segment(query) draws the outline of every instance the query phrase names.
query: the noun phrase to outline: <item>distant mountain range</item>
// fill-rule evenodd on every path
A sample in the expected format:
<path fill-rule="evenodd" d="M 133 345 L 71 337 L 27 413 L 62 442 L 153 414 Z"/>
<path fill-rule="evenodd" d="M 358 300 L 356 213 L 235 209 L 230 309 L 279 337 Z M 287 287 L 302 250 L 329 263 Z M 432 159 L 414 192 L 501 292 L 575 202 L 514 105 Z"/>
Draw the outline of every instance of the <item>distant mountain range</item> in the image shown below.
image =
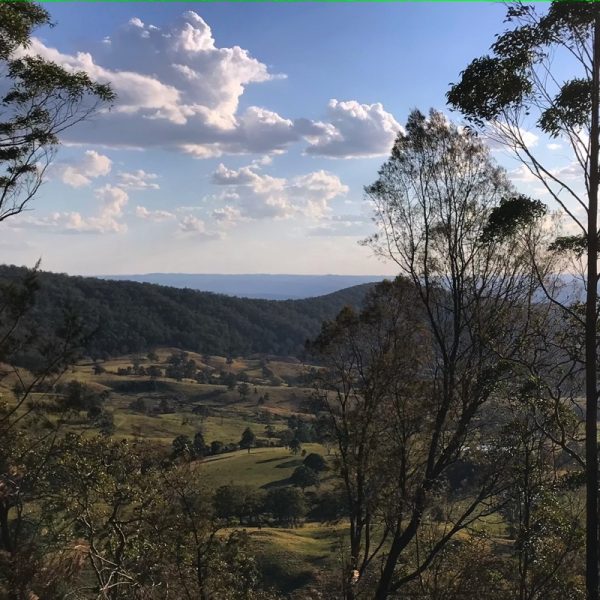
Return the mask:
<path fill-rule="evenodd" d="M 387 277 L 382 275 L 327 275 L 247 274 L 243 275 L 213 274 L 156 273 L 117 275 L 104 275 L 98 276 L 103 279 L 149 283 L 178 288 L 185 288 L 240 297 L 276 300 L 299 299 L 326 295 L 347 288 L 368 283 L 378 282 Z"/>

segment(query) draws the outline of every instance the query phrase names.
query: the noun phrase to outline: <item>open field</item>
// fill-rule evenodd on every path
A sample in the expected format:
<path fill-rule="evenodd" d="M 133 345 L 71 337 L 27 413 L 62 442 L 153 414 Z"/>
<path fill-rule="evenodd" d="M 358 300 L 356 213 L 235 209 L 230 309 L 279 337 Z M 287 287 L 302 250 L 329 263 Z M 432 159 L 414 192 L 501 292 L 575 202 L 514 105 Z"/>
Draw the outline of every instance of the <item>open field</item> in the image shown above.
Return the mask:
<path fill-rule="evenodd" d="M 302 464 L 303 458 L 299 455 L 295 455 L 285 448 L 255 448 L 249 453 L 245 450 L 238 451 L 207 458 L 199 466 L 208 484 L 212 487 L 234 483 L 248 485 L 265 489 L 283 485 L 289 485 L 289 479 L 295 468 Z M 324 455 L 326 454 L 325 448 L 319 444 L 307 444 L 302 447 L 308 453 L 314 452 Z M 326 478 L 323 483 L 327 483 Z"/>
<path fill-rule="evenodd" d="M 131 354 L 96 363 L 85 361 L 72 367 L 63 377 L 62 388 L 35 397 L 41 401 L 54 402 L 65 396 L 74 382 L 93 396 L 102 397 L 101 410 L 110 415 L 112 437 L 143 440 L 162 450 L 165 456 L 172 456 L 174 439 L 184 435 L 191 441 L 201 432 L 209 454 L 195 457 L 190 467 L 199 473 L 203 487 L 211 493 L 223 486 L 239 486 L 258 491 L 265 496 L 271 491 L 293 486 L 292 476 L 308 454 L 315 453 L 324 457 L 330 469 L 320 473 L 318 485 L 308 485 L 302 493 L 310 510 L 315 508 L 318 495 L 332 491 L 336 483 L 333 467 L 336 454 L 315 441 L 304 441 L 295 453 L 279 438 L 298 420 L 310 425 L 315 416 L 304 411 L 312 392 L 310 387 L 283 383 L 279 379 L 300 377 L 307 369 L 299 362 L 270 360 L 267 368 L 278 376 L 267 384 L 263 380 L 265 361 L 260 359 L 225 358 L 186 353 L 186 360 L 193 360 L 198 370 L 217 374 L 216 380 L 208 383 L 185 377 L 166 377 L 166 370 L 177 349 L 158 349 L 151 358 Z M 285 594 L 301 589 L 310 595 L 320 587 L 320 578 L 327 577 L 329 587 L 338 575 L 348 526 L 345 521 L 317 522 L 307 516 L 299 520 L 299 528 L 275 527 L 272 519 L 265 521 L 262 527 L 249 527 L 247 521 L 235 521 L 229 526 L 245 528 L 266 582 Z M 60 423 L 63 431 L 82 432 L 86 435 L 99 435 L 98 424 L 83 410 L 57 411 L 50 418 Z M 499 548 L 509 548 L 506 526 L 502 519 L 496 516 L 478 524 Z M 257 441 L 250 451 L 237 447 L 246 428 L 254 432 Z M 135 373 L 136 369 L 153 365 L 161 369 L 161 376 Z M 225 374 L 235 374 L 233 386 L 218 382 Z M 214 455 L 208 448 L 216 441 L 222 446 Z M 9 385 L 4 385 L 3 398 L 13 395 Z M 248 386 L 245 394 L 240 393 L 239 386 L 244 383 Z M 5 383 L 14 384 L 14 380 L 7 376 Z M 433 521 L 432 527 L 443 526 Z M 457 537 L 469 536 L 467 531 Z"/>
<path fill-rule="evenodd" d="M 113 438 L 138 439 L 150 443 L 170 456 L 174 439 L 182 435 L 192 439 L 200 431 L 207 445 L 216 440 L 225 446 L 224 452 L 194 460 L 191 467 L 199 471 L 208 491 L 227 485 L 240 485 L 263 491 L 291 486 L 290 477 L 308 453 L 320 453 L 331 465 L 334 457 L 319 443 L 306 442 L 294 453 L 275 436 L 288 429 L 290 417 L 298 416 L 307 423 L 315 418 L 303 411 L 303 403 L 311 397 L 311 388 L 285 383 L 284 378 L 298 378 L 307 370 L 299 361 L 232 358 L 186 353 L 186 360 L 194 360 L 197 370 L 216 375 L 216 381 L 207 383 L 184 377 L 178 379 L 166 376 L 169 360 L 181 351 L 171 348 L 156 349 L 152 356 L 126 355 L 95 362 L 85 360 L 73 366 L 63 375 L 59 388 L 32 396 L 39 402 L 58 403 L 70 393 L 68 388 L 76 386 L 95 397 L 101 397 L 101 410 L 111 416 Z M 301 526 L 295 529 L 276 527 L 247 528 L 253 549 L 268 583 L 287 593 L 315 582 L 315 574 L 333 568 L 344 525 L 318 524 L 301 520 Z M 60 431 L 82 433 L 86 436 L 99 435 L 100 429 L 85 409 L 50 411 L 50 421 L 60 425 Z M 256 446 L 249 451 L 236 448 L 246 427 L 256 433 Z M 332 470 L 322 473 L 319 488 L 309 487 L 305 492 L 310 495 L 333 487 Z M 16 377 L 6 376 L 0 393 L 10 402 Z M 140 366 L 146 369 L 153 365 L 161 370 L 161 376 L 134 373 Z M 232 373 L 239 382 L 234 385 L 220 384 L 218 378 Z M 247 381 L 249 393 L 242 395 L 237 387 Z"/>

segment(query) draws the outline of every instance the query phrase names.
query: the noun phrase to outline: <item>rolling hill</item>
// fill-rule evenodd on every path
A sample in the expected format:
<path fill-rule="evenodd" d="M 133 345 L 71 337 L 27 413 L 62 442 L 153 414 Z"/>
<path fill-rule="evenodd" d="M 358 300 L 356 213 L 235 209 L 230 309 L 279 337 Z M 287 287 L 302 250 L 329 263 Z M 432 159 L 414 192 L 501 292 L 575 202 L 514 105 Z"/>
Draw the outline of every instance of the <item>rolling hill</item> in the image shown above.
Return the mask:
<path fill-rule="evenodd" d="M 374 284 L 368 283 L 314 298 L 281 301 L 241 298 L 187 289 L 173 288 L 154 284 L 107 280 L 46 272 L 40 272 L 38 278 L 40 287 L 35 305 L 30 315 L 31 326 L 43 331 L 61 323 L 66 310 L 73 312 L 83 320 L 86 330 L 94 332 L 85 349 L 89 355 L 98 357 L 144 351 L 157 346 L 173 346 L 192 351 L 226 355 L 249 355 L 255 353 L 300 356 L 306 340 L 318 334 L 322 321 L 333 318 L 344 305 L 359 306 Z M 0 266 L 0 282 L 18 282 L 27 271 L 24 267 Z"/>

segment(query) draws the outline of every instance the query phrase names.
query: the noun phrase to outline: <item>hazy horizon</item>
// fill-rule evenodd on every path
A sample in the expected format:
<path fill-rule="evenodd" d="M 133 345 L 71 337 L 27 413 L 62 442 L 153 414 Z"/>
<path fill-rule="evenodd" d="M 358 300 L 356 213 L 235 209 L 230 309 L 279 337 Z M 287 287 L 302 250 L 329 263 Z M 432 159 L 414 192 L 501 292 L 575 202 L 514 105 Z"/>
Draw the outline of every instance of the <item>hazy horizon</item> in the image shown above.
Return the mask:
<path fill-rule="evenodd" d="M 358 285 L 377 282 L 385 279 L 386 275 L 352 275 L 330 274 L 325 275 L 295 274 L 243 274 L 171 273 L 145 273 L 147 274 L 99 275 L 99 278 L 118 281 L 135 281 L 230 295 L 241 297 L 269 299 L 278 300 L 307 298 L 324 295 Z"/>

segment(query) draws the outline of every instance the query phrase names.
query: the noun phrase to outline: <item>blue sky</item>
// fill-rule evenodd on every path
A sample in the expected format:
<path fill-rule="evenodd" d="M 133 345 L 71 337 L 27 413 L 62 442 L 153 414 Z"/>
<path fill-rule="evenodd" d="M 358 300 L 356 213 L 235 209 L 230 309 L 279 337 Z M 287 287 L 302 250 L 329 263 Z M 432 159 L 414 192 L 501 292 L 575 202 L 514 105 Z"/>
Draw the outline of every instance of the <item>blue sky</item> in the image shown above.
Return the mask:
<path fill-rule="evenodd" d="M 32 50 L 69 67 L 86 69 L 97 80 L 111 80 L 119 98 L 112 111 L 68 132 L 45 183 L 25 217 L 12 220 L 1 244 L 5 263 L 31 264 L 41 256 L 44 269 L 81 274 L 112 274 L 153 272 L 394 274 L 394 265 L 383 263 L 357 242 L 374 231 L 361 188 L 372 182 L 410 108 L 445 108 L 445 92 L 469 61 L 485 52 L 501 28 L 505 7 L 500 4 L 320 4 L 69 3 L 46 5 L 57 25 L 37 32 Z M 510 170 L 517 166 L 498 154 Z"/>

